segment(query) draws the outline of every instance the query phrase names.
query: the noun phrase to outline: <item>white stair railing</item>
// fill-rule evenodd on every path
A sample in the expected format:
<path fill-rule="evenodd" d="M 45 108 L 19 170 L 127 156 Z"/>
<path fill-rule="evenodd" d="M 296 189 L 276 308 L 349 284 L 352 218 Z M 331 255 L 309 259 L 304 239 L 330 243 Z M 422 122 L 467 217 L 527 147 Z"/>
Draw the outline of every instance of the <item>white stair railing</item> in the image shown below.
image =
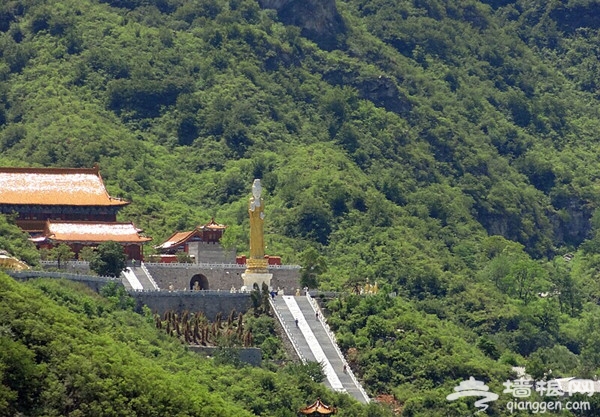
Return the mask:
<path fill-rule="evenodd" d="M 301 352 L 298 344 L 296 340 L 284 319 L 279 311 L 279 308 L 270 297 L 269 299 L 270 305 L 288 338 L 298 356 L 303 364 L 307 364 L 307 360 Z"/>
<path fill-rule="evenodd" d="M 143 272 L 145 273 L 155 290 L 160 290 L 160 289 L 156 283 L 152 276 L 149 272 L 144 263 L 145 262 L 140 261 L 140 266 Z"/>
<path fill-rule="evenodd" d="M 325 331 L 342 361 L 345 367 L 347 373 L 350 377 L 354 384 L 359 390 L 367 403 L 369 403 L 370 399 L 368 395 L 360 383 L 355 376 L 346 360 L 337 342 L 336 336 L 330 328 L 321 310 L 316 301 L 312 298 L 308 292 L 307 292 L 306 296 L 314 311 L 321 317 L 320 321 Z"/>

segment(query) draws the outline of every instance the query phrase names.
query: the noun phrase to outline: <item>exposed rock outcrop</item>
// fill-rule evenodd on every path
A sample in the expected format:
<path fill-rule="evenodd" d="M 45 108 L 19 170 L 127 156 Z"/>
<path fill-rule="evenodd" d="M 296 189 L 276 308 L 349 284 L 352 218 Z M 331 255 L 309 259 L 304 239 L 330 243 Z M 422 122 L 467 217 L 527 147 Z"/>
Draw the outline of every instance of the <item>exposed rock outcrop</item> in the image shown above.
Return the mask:
<path fill-rule="evenodd" d="M 593 206 L 588 202 L 574 197 L 559 203 L 562 210 L 562 215 L 555 214 L 551 218 L 555 232 L 554 240 L 564 245 L 569 245 L 575 247 L 579 246 L 584 240 L 591 237 L 592 227 L 590 220 L 593 214 Z"/>
<path fill-rule="evenodd" d="M 393 79 L 383 74 L 376 77 L 369 77 L 361 76 L 358 72 L 348 68 L 341 68 L 323 73 L 323 79 L 333 85 L 349 85 L 357 89 L 360 97 L 369 100 L 379 107 L 382 107 L 389 111 L 402 115 L 409 113 L 412 108 L 412 104 L 408 98 L 399 90 Z"/>
<path fill-rule="evenodd" d="M 362 98 L 372 101 L 376 106 L 385 108 L 387 110 L 399 114 L 406 114 L 411 110 L 412 105 L 406 96 L 400 92 L 392 79 L 383 75 L 376 78 L 366 79 L 358 83 L 357 87 Z"/>
<path fill-rule="evenodd" d="M 342 42 L 341 40 L 342 36 L 346 31 L 346 27 L 342 18 L 338 11 L 334 0 L 259 0 L 260 6 L 265 9 L 275 9 L 279 17 L 283 23 L 300 27 L 302 31 L 302 35 L 312 40 L 322 48 L 328 50 L 332 50 L 338 48 Z"/>

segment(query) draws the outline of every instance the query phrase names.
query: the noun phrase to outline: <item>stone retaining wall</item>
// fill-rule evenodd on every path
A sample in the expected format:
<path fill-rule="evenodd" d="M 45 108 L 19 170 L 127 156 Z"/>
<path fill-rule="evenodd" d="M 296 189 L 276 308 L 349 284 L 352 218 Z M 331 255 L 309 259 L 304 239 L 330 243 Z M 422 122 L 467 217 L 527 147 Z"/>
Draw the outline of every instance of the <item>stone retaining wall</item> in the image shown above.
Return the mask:
<path fill-rule="evenodd" d="M 201 276 L 206 278 L 206 287 L 201 289 L 212 290 L 230 291 L 232 287 L 238 291 L 243 285 L 242 275 L 245 270 L 245 266 L 238 266 L 234 264 L 176 264 L 178 265 L 168 264 L 163 265 L 144 263 L 147 269 L 159 287 L 164 290 L 185 291 L 191 290 L 191 283 L 194 278 Z M 283 289 L 286 294 L 294 294 L 296 289 L 300 287 L 299 281 L 300 277 L 299 268 L 287 267 L 281 267 L 279 268 L 269 268 L 269 273 L 273 274 L 271 284 L 274 289 Z"/>
<path fill-rule="evenodd" d="M 98 293 L 101 288 L 111 282 L 121 286 L 123 285 L 120 279 L 116 279 L 107 277 L 94 276 L 61 272 L 35 271 L 5 271 L 15 279 L 22 281 L 26 281 L 30 279 L 43 278 L 68 279 L 67 280 L 79 282 L 86 285 Z"/>
<path fill-rule="evenodd" d="M 194 256 L 196 263 L 235 263 L 236 255 L 236 250 L 224 250 L 221 245 L 217 243 L 199 242 L 188 242 L 188 254 Z"/>
<path fill-rule="evenodd" d="M 162 316 L 168 311 L 182 312 L 186 310 L 192 313 L 202 311 L 209 320 L 214 321 L 219 312 L 226 318 L 232 310 L 242 313 L 246 313 L 251 306 L 251 301 L 250 294 L 246 293 L 208 293 L 203 291 L 191 292 L 179 292 L 157 291 L 153 292 L 133 291 L 129 293 L 136 299 L 137 310 L 141 312 L 143 305 L 147 305 L 153 313 L 157 313 Z"/>

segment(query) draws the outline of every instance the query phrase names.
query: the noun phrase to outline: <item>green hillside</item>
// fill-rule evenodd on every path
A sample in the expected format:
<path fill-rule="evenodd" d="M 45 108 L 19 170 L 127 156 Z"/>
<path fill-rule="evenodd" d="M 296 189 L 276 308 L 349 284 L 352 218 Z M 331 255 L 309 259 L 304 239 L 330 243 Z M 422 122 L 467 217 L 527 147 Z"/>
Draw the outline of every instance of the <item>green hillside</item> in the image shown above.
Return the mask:
<path fill-rule="evenodd" d="M 247 200 L 253 178 L 261 178 L 265 191 L 268 253 L 282 255 L 286 263 L 306 262 L 307 254 L 322 254 L 328 267 L 318 278 L 321 289 L 350 289 L 358 284 L 377 282 L 383 293 L 396 292 L 396 299 L 343 297 L 329 306 L 343 349 L 356 355 L 353 366 L 371 394 L 394 394 L 404 408 L 403 415 L 464 415 L 468 402 L 449 404 L 444 398 L 460 380 L 479 376 L 496 387 L 509 377 L 509 365 L 524 365 L 538 378 L 546 372 L 590 378 L 600 371 L 600 351 L 596 344 L 600 257 L 599 166 L 599 3 L 593 0 L 547 1 L 342 0 L 331 2 L 280 0 L 6 0 L 0 6 L 0 164 L 89 167 L 98 162 L 111 194 L 133 202 L 121 214 L 143 228 L 159 242 L 173 232 L 206 222 L 211 216 L 230 226 L 223 243 L 247 250 Z"/>
<path fill-rule="evenodd" d="M 360 406 L 344 396 L 330 392 L 323 386 L 312 381 L 308 370 L 301 365 L 290 364 L 278 372 L 248 366 L 236 367 L 189 352 L 176 340 L 155 329 L 152 315 L 143 316 L 133 313 L 125 296 L 117 291 L 104 298 L 77 284 L 48 280 L 38 280 L 21 285 L 5 275 L 0 273 L 0 416 L 12 417 L 17 416 L 119 416 L 240 416 L 297 416 L 296 411 L 318 396 L 340 407 L 340 416 L 386 415 L 387 411 L 375 405 Z"/>

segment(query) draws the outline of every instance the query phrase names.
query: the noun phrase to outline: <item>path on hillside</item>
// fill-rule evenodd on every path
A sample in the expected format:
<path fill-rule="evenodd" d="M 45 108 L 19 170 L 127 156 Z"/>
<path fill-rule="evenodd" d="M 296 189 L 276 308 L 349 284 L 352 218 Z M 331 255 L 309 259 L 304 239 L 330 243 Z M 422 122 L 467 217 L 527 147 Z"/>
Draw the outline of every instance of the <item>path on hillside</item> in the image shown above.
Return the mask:
<path fill-rule="evenodd" d="M 345 360 L 335 342 L 335 338 L 324 321 L 321 312 L 316 304 L 310 297 L 302 296 L 276 296 L 272 301 L 282 325 L 295 349 L 303 361 L 316 361 L 322 363 L 326 377 L 325 384 L 334 390 L 346 392 L 362 403 L 370 402 L 368 397 L 348 367 L 344 370 Z M 295 324 L 295 319 L 298 319 L 298 325 Z"/>

